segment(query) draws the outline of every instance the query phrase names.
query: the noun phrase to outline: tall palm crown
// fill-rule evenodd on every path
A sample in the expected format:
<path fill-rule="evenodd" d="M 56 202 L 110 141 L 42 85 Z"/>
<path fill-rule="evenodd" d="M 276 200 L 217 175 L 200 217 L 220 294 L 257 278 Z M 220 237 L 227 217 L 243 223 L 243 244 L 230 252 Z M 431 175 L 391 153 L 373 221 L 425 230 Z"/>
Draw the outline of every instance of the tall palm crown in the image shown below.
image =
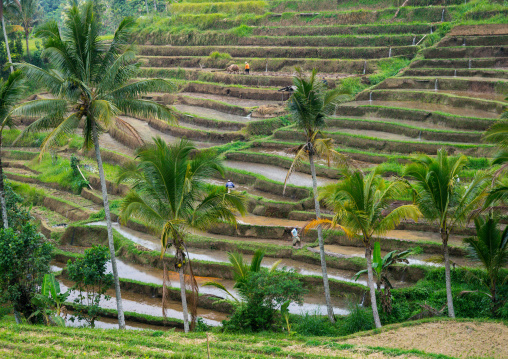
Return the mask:
<path fill-rule="evenodd" d="M 482 172 L 478 172 L 469 186 L 460 186 L 459 174 L 467 164 L 467 157 L 463 155 L 454 157 L 449 157 L 444 149 L 439 149 L 436 158 L 422 155 L 415 157 L 405 170 L 405 174 L 414 180 L 415 200 L 424 217 L 429 220 L 438 222 L 442 230 L 448 233 L 458 225 L 465 224 L 474 210 L 478 208 L 485 199 L 485 190 L 488 183 L 488 176 Z"/>
<path fill-rule="evenodd" d="M 490 282 L 487 286 L 489 287 L 491 294 L 490 296 L 493 303 L 496 304 L 498 297 L 496 292 L 497 282 L 503 282 L 503 278 L 500 278 L 500 274 L 503 267 L 508 264 L 508 226 L 502 232 L 498 227 L 499 221 L 491 217 L 487 218 L 478 217 L 475 220 L 476 231 L 477 233 L 476 237 L 470 237 L 463 239 L 468 246 L 469 255 L 474 260 L 481 262 L 487 272 L 488 278 Z"/>
<path fill-rule="evenodd" d="M 371 246 L 371 239 L 377 235 L 382 235 L 396 227 L 403 218 L 410 218 L 417 220 L 420 212 L 415 205 L 402 205 L 387 213 L 394 197 L 407 190 L 407 185 L 402 181 L 385 182 L 377 168 L 366 175 L 360 170 L 348 171 L 342 171 L 343 179 L 337 183 L 328 185 L 320 192 L 320 196 L 335 213 L 332 221 L 322 220 L 327 224 L 340 227 L 350 238 L 361 233 L 365 246 Z"/>
<path fill-rule="evenodd" d="M 81 8 L 74 4 L 67 12 L 61 31 L 55 21 L 47 22 L 37 29 L 35 35 L 44 40 L 44 56 L 49 62 L 50 69 L 46 70 L 27 63 L 15 64 L 23 70 L 28 78 L 44 86 L 54 98 L 31 101 L 18 108 L 17 113 L 26 116 L 43 116 L 25 129 L 23 133 L 35 132 L 49 128 L 53 129 L 42 145 L 41 154 L 50 147 L 61 137 L 73 131 L 83 119 L 84 148 L 91 148 L 93 141 L 92 135 L 94 126 L 105 131 L 111 126 L 116 115 L 123 113 L 134 115 L 151 116 L 170 121 L 174 119 L 169 109 L 151 101 L 139 99 L 140 96 L 149 92 L 170 91 L 175 87 L 170 83 L 161 79 L 153 79 L 131 82 L 138 72 L 139 64 L 135 62 L 135 55 L 129 44 L 129 35 L 134 23 L 134 19 L 126 18 L 120 23 L 111 41 L 101 40 L 99 34 L 101 26 L 95 19 L 92 2 L 87 2 Z"/>
<path fill-rule="evenodd" d="M 333 90 L 327 90 L 326 84 L 317 78 L 317 72 L 314 68 L 309 78 L 305 77 L 299 68 L 297 68 L 298 76 L 294 77 L 294 85 L 295 89 L 289 100 L 289 110 L 297 128 L 303 130 L 305 134 L 306 142 L 298 147 L 295 159 L 286 177 L 285 185 L 291 175 L 302 163 L 302 161 L 313 155 L 321 156 L 327 159 L 329 166 L 332 159 L 340 162 L 344 162 L 344 157 L 334 150 L 332 140 L 327 138 L 320 137 L 320 130 L 326 126 L 325 118 L 333 114 L 338 103 L 342 102 L 349 99 L 350 92 L 342 88 L 338 88 Z"/>
<path fill-rule="evenodd" d="M 179 272 L 185 332 L 189 330 L 187 315 L 187 303 L 183 271 L 188 266 L 190 274 L 189 278 L 194 295 L 191 299 L 196 300 L 197 288 L 189 261 L 186 257 L 185 238 L 187 228 L 205 229 L 220 221 L 236 224 L 235 211 L 239 211 L 243 216 L 245 212 L 244 197 L 236 193 L 227 193 L 225 187 L 217 187 L 207 184 L 205 180 L 223 172 L 223 168 L 217 156 L 211 152 L 195 152 L 196 148 L 191 143 L 184 139 L 174 145 L 167 145 L 161 138 L 155 138 L 154 144 L 138 150 L 137 155 L 138 161 L 123 169 L 117 181 L 130 181 L 133 190 L 124 197 L 121 206 L 121 220 L 126 221 L 132 217 L 139 219 L 153 231 L 161 235 L 161 258 L 172 245 L 175 249 L 175 269 Z"/>
<path fill-rule="evenodd" d="M 185 235 L 185 227 L 192 227 L 198 229 L 205 229 L 219 221 L 236 223 L 234 210 L 239 210 L 245 214 L 243 196 L 236 193 L 227 193 L 225 188 L 212 186 L 204 181 L 218 174 L 222 174 L 224 170 L 220 161 L 214 153 L 208 152 L 198 152 L 191 156 L 196 149 L 190 142 L 184 139 L 177 143 L 168 145 L 161 138 L 156 138 L 153 145 L 146 146 L 137 152 L 137 162 L 123 169 L 119 177 L 119 181 L 131 181 L 133 190 L 124 197 L 121 207 L 121 217 L 124 221 L 132 216 L 146 223 L 150 228 L 161 234 L 161 256 L 171 246 L 173 239 L 179 239 Z"/>
<path fill-rule="evenodd" d="M 10 75 L 6 81 L 0 80 L 0 150 L 1 152 L 2 140 L 2 136 L 5 126 L 11 126 L 11 113 L 15 106 L 17 106 L 24 94 L 25 86 L 23 77 L 21 71 L 16 71 Z M 2 159 L 0 155 L 0 199 L 2 222 L 4 228 L 8 228 L 7 208 L 6 207 L 4 189 Z"/>
<path fill-rule="evenodd" d="M 333 220 L 315 220 L 306 227 L 311 228 L 322 225 L 334 228 L 341 228 L 350 237 L 361 234 L 365 248 L 365 257 L 367 261 L 368 285 L 369 285 L 373 314 L 376 327 L 381 327 L 377 306 L 372 265 L 372 245 L 371 241 L 374 235 L 381 235 L 395 228 L 403 218 L 411 218 L 416 221 L 420 213 L 415 205 L 404 205 L 396 208 L 386 214 L 394 197 L 406 190 L 407 185 L 401 181 L 385 182 L 376 168 L 366 176 L 361 170 L 342 170 L 343 179 L 336 183 L 328 185 L 320 192 L 320 196 L 335 213 Z"/>
<path fill-rule="evenodd" d="M 455 318 L 451 285 L 451 276 L 448 243 L 450 233 L 456 226 L 463 225 L 471 218 L 484 203 L 486 195 L 486 190 L 490 180 L 486 173 L 478 171 L 475 175 L 470 184 L 464 187 L 459 185 L 459 175 L 467 163 L 467 158 L 463 155 L 450 158 L 445 150 L 440 148 L 435 159 L 425 155 L 421 155 L 414 158 L 412 163 L 407 166 L 404 174 L 413 180 L 414 199 L 425 218 L 430 221 L 435 221 L 439 224 L 439 228 L 443 245 L 443 253 L 445 265 L 445 277 L 447 297 L 448 315 Z"/>

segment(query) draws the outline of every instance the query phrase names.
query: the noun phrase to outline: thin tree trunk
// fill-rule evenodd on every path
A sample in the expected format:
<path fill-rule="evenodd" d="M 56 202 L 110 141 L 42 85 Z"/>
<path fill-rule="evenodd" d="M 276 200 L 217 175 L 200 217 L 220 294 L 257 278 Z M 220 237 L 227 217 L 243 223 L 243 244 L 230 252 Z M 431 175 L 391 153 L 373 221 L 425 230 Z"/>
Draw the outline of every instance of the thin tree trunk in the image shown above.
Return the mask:
<path fill-rule="evenodd" d="M 320 224 L 317 230 L 318 234 L 318 238 L 320 253 L 320 257 L 324 289 L 327 308 L 328 317 L 330 322 L 334 323 L 335 321 L 332 304 L 331 303 L 331 298 L 328 280 L 324 247 L 324 242 L 322 232 L 322 228 Z M 316 219 L 319 220 L 320 218 L 320 206 L 318 198 L 317 189 L 317 182 L 315 166 L 312 153 L 313 148 L 309 148 L 309 161 L 311 170 L 313 187 L 314 203 L 315 201 Z M 312 146 L 311 144 L 308 145 Z"/>
<path fill-rule="evenodd" d="M 366 247 L 365 256 L 367 262 L 368 282 L 369 290 L 370 288 L 371 305 L 376 328 L 380 328 L 381 326 L 377 305 L 376 294 L 374 283 L 372 264 L 372 250 L 370 245 Z"/>
<path fill-rule="evenodd" d="M 157 12 L 157 0 L 154 0 L 154 12 Z"/>
<path fill-rule="evenodd" d="M 184 324 L 184 328 L 185 334 L 189 332 L 188 312 L 187 303 L 185 282 L 184 275 L 184 269 L 183 264 L 182 266 L 179 270 L 179 274 L 181 291 L 181 297 L 183 316 Z"/>
<path fill-rule="evenodd" d="M 145 3 L 147 15 L 149 14 L 149 9 L 148 5 L 147 0 L 145 0 Z"/>
<path fill-rule="evenodd" d="M 5 229 L 9 228 L 8 221 L 7 210 L 5 196 L 4 182 L 3 173 L 3 168 L 1 152 L 2 150 L 2 134 L 0 130 L 0 198 L 1 212 L 3 224 L 3 228 Z"/>
<path fill-rule="evenodd" d="M 448 314 L 450 318 L 455 318 L 455 316 L 451 286 L 451 276 L 450 263 L 448 247 L 447 242 L 448 244 L 448 234 L 447 230 L 442 230 L 441 237 L 442 235 L 443 248 L 443 252 L 445 264 L 445 272 L 446 290 L 447 298 Z"/>
<path fill-rule="evenodd" d="M 27 31 L 25 35 L 26 43 L 27 53 L 27 57 L 30 58 L 29 42 L 29 34 Z"/>
<path fill-rule="evenodd" d="M 3 14 L 3 4 L 4 3 L 0 4 L 1 10 L 1 18 L 3 33 L 5 42 L 6 50 L 8 58 L 9 63 L 12 63 L 12 60 L 9 46 L 8 39 L 6 31 L 5 22 Z M 10 72 L 12 73 L 14 71 L 12 66 L 10 66 Z"/>
<path fill-rule="evenodd" d="M 108 242 L 110 253 L 115 286 L 115 291 L 117 306 L 119 329 L 125 329 L 125 321 L 123 308 L 116 260 L 114 243 L 112 229 L 112 225 L 109 204 L 106 184 L 100 151 L 98 130 L 95 121 L 92 124 L 93 137 L 96 157 L 99 173 L 102 193 L 104 205 L 105 217 L 107 225 Z"/>

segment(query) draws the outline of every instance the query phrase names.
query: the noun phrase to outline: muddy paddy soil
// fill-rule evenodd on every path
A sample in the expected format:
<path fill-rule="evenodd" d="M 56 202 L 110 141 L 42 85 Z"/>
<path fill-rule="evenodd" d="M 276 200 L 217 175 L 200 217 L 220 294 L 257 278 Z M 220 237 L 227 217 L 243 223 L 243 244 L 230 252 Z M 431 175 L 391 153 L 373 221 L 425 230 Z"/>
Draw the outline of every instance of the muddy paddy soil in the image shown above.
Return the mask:
<path fill-rule="evenodd" d="M 232 97 L 216 95 L 202 93 L 186 92 L 182 92 L 178 94 L 180 95 L 187 96 L 201 99 L 218 101 L 226 103 L 232 105 L 243 107 L 256 107 L 264 105 L 270 105 L 275 106 L 281 104 L 281 100 L 275 99 L 271 101 L 265 100 L 259 100 L 241 99 L 236 97 Z"/>
<path fill-rule="evenodd" d="M 230 121 L 235 122 L 244 123 L 252 121 L 257 119 L 249 116 L 242 116 L 234 115 L 207 108 L 180 104 L 176 104 L 172 106 L 177 110 L 181 112 L 188 113 L 200 117 L 209 118 L 224 121 Z"/>
<path fill-rule="evenodd" d="M 157 130 L 153 128 L 146 122 L 132 117 L 124 116 L 118 116 L 123 120 L 132 126 L 138 133 L 142 139 L 146 143 L 152 143 L 154 137 L 160 137 L 166 142 L 171 144 L 180 141 L 180 138 L 169 135 L 163 132 Z M 200 141 L 193 140 L 192 142 L 199 148 L 205 148 L 215 146 L 221 144 L 217 143 Z"/>
<path fill-rule="evenodd" d="M 224 165 L 229 168 L 238 169 L 258 174 L 266 177 L 266 178 L 280 182 L 284 182 L 287 174 L 287 170 L 277 166 L 253 163 L 236 161 L 224 160 Z M 312 183 L 312 179 L 311 175 L 298 172 L 294 172 L 291 176 L 287 183 L 299 186 L 307 187 Z M 337 182 L 334 180 L 326 178 L 318 177 L 317 182 L 318 186 L 322 186 L 328 184 Z"/>
<path fill-rule="evenodd" d="M 364 105 L 378 106 L 393 107 L 397 107 L 409 109 L 415 109 L 434 112 L 438 111 L 451 114 L 468 117 L 489 118 L 496 118 L 499 116 L 492 112 L 477 110 L 455 107 L 445 105 L 426 103 L 421 102 L 403 101 L 380 101 L 373 99 L 373 101 L 357 101 L 353 103 L 359 106 Z M 348 105 L 352 105 L 349 102 Z M 337 108 L 340 109 L 340 106 Z"/>
<path fill-rule="evenodd" d="M 352 247 L 336 245 L 325 245 L 325 253 L 332 255 L 338 255 L 346 257 L 356 257 L 365 258 L 365 249 L 361 247 Z M 442 255 L 430 254 L 425 254 L 420 254 L 412 255 L 408 258 L 409 264 L 420 265 L 434 266 L 436 267 L 443 266 L 443 259 Z M 463 257 L 450 256 L 451 262 L 458 266 L 478 267 L 478 262 L 474 262 Z M 383 256 L 389 252 L 381 250 L 381 255 Z M 317 250 L 320 248 L 316 247 L 313 249 Z"/>
<path fill-rule="evenodd" d="M 289 202 L 298 202 L 298 201 L 286 196 L 278 195 L 258 190 L 250 186 L 235 183 L 235 191 L 243 192 L 244 191 L 248 193 L 249 195 L 262 197 L 269 200 Z M 223 179 L 225 180 L 215 180 L 213 179 L 206 181 L 212 184 L 220 186 L 224 186 L 228 178 Z"/>

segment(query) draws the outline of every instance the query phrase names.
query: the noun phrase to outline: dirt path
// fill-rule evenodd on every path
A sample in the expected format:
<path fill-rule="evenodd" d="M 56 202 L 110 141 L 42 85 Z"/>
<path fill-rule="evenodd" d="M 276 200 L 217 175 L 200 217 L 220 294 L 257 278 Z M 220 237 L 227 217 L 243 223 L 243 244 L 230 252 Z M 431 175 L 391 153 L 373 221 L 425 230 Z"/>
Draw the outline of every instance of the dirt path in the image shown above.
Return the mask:
<path fill-rule="evenodd" d="M 450 322 L 427 323 L 415 326 L 401 328 L 366 337 L 358 337 L 345 341 L 350 344 L 373 347 L 389 347 L 409 350 L 415 349 L 430 353 L 441 354 L 461 358 L 508 358 L 508 326 L 501 323 Z"/>

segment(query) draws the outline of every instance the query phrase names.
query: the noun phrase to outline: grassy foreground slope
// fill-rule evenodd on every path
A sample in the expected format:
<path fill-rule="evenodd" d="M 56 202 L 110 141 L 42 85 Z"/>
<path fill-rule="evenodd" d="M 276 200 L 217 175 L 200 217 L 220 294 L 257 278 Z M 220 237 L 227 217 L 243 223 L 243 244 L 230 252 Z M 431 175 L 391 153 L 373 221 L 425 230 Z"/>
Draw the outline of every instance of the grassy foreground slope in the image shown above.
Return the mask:
<path fill-rule="evenodd" d="M 433 319 L 388 326 L 384 328 L 341 338 L 305 337 L 291 337 L 284 334 L 244 335 L 208 334 L 209 342 L 210 358 L 415 358 L 508 358 L 508 326 L 503 322 L 487 321 Z M 5 318 L 0 323 L 0 357 L 5 358 L 49 357 L 68 358 L 110 358 L 117 357 L 150 358 L 208 358 L 206 333 L 195 333 L 187 334 L 172 332 L 100 330 L 96 329 L 56 328 L 38 326 L 18 326 Z"/>

